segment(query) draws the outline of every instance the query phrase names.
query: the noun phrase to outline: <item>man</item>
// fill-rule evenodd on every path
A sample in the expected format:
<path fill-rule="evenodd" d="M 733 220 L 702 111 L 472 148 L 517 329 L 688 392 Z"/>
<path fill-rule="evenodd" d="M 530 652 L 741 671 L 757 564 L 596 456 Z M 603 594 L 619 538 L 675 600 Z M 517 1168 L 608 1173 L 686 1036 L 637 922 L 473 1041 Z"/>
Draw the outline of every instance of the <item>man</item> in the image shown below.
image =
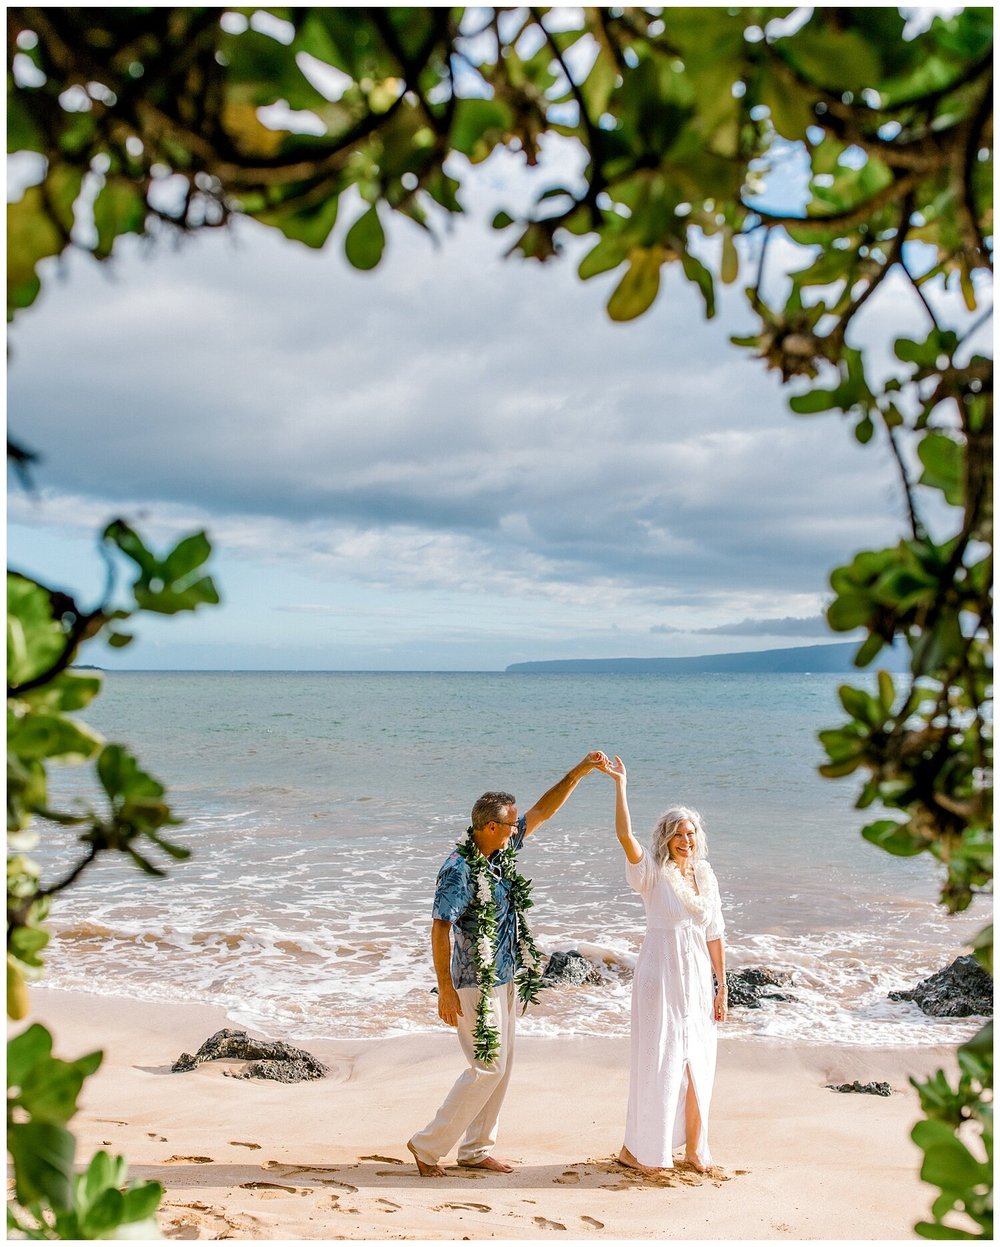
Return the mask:
<path fill-rule="evenodd" d="M 468 1065 L 459 1077 L 432 1122 L 407 1143 L 422 1177 L 445 1176 L 439 1162 L 459 1140 L 458 1165 L 504 1173 L 511 1172 L 512 1166 L 492 1156 L 501 1108 L 512 1068 L 516 1010 L 515 984 L 517 923 L 508 880 L 500 874 L 498 854 L 509 846 L 517 852 L 526 838 L 559 810 L 583 776 L 610 763 L 605 753 L 592 752 L 543 795 L 527 813 L 519 817 L 514 796 L 506 792 L 487 792 L 473 806 L 471 838 L 486 862 L 492 888 L 497 934 L 494 954 L 495 986 L 490 990 L 491 1010 L 499 1045 L 493 1062 L 476 1061 L 474 1032 L 480 990 L 475 962 L 472 872 L 466 858 L 456 849 L 446 860 L 438 874 L 433 911 L 431 945 L 438 986 L 438 1013 L 443 1022 L 456 1028 Z"/>

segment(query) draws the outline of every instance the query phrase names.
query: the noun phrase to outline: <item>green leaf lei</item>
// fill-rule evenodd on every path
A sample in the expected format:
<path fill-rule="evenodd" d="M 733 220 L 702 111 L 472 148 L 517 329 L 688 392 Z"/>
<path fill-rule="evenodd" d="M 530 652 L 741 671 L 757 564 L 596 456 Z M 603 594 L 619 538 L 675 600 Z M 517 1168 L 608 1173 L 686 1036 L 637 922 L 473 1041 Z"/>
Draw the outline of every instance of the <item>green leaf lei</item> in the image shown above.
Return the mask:
<path fill-rule="evenodd" d="M 469 827 L 466 839 L 458 843 L 457 851 L 469 866 L 473 898 L 469 907 L 472 917 L 472 957 L 480 990 L 474 1034 L 475 1060 L 486 1065 L 493 1065 L 499 1050 L 499 1037 L 490 994 L 496 983 L 497 916 L 493 884 L 496 878 L 490 865 L 497 867 L 501 878 L 508 882 L 510 902 L 514 909 L 516 925 L 515 958 L 515 983 L 523 1012 L 529 1003 L 536 1003 L 541 985 L 541 958 L 525 918 L 525 911 L 532 907 L 530 881 L 516 871 L 516 851 L 511 846 L 498 852 L 491 863 L 480 850 Z"/>

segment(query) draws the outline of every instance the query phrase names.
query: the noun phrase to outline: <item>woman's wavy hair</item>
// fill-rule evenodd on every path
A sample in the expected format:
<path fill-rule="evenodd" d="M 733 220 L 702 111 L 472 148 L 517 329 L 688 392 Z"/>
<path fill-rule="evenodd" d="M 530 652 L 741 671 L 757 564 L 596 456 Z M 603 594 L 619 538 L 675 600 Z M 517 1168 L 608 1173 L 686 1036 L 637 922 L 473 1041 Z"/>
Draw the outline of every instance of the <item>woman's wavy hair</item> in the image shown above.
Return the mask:
<path fill-rule="evenodd" d="M 661 815 L 654 828 L 651 841 L 651 852 L 657 867 L 661 868 L 670 860 L 669 841 L 677 832 L 682 822 L 690 822 L 695 829 L 696 839 L 695 860 L 708 860 L 707 840 L 700 815 L 696 810 L 683 806 L 676 806 L 670 808 Z"/>

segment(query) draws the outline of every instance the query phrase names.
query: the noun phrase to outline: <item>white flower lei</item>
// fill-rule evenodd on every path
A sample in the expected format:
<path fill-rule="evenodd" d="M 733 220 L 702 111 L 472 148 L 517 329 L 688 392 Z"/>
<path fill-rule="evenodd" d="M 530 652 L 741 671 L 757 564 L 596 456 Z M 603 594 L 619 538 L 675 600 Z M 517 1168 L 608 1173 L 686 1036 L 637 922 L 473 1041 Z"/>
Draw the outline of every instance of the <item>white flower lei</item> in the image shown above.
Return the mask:
<path fill-rule="evenodd" d="M 708 863 L 704 861 L 696 862 L 694 869 L 699 891 L 696 891 L 671 860 L 663 864 L 663 872 L 664 876 L 684 906 L 702 923 L 706 922 L 710 916 L 715 902 L 714 889 L 714 875 Z"/>
<path fill-rule="evenodd" d="M 472 958 L 480 991 L 474 1035 L 475 1059 L 486 1066 L 494 1063 L 499 1050 L 499 1033 L 490 993 L 496 982 L 496 958 L 497 920 L 491 864 L 478 848 L 470 826 L 466 839 L 458 844 L 458 852 L 469 865 L 473 898 L 469 906 L 473 920 Z M 510 884 L 509 898 L 515 912 L 516 932 L 515 957 L 515 985 L 524 1009 L 536 1001 L 541 983 L 541 958 L 524 915 L 532 905 L 530 898 L 530 882 L 516 871 L 516 852 L 510 847 L 495 855 L 500 876 Z"/>

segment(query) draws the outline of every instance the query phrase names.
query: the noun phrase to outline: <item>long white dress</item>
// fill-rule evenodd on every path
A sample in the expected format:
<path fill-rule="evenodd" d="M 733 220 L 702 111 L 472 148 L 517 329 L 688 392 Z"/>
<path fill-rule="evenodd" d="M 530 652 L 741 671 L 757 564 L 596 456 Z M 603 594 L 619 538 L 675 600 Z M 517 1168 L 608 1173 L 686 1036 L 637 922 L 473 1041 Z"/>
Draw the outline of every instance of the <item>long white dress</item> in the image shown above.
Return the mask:
<path fill-rule="evenodd" d="M 648 924 L 634 974 L 631 1010 L 631 1057 L 628 1107 L 624 1145 L 641 1165 L 673 1168 L 673 1150 L 686 1145 L 685 1102 L 689 1075 L 692 1079 L 700 1111 L 701 1131 L 695 1151 L 701 1165 L 712 1164 L 708 1143 L 709 1110 L 716 1066 L 717 1026 L 714 1016 L 714 984 L 707 942 L 722 937 L 724 928 L 717 880 L 707 860 L 695 863 L 696 893 L 673 866 L 660 870 L 646 850 L 638 863 L 626 865 L 626 880 L 643 898 Z"/>

